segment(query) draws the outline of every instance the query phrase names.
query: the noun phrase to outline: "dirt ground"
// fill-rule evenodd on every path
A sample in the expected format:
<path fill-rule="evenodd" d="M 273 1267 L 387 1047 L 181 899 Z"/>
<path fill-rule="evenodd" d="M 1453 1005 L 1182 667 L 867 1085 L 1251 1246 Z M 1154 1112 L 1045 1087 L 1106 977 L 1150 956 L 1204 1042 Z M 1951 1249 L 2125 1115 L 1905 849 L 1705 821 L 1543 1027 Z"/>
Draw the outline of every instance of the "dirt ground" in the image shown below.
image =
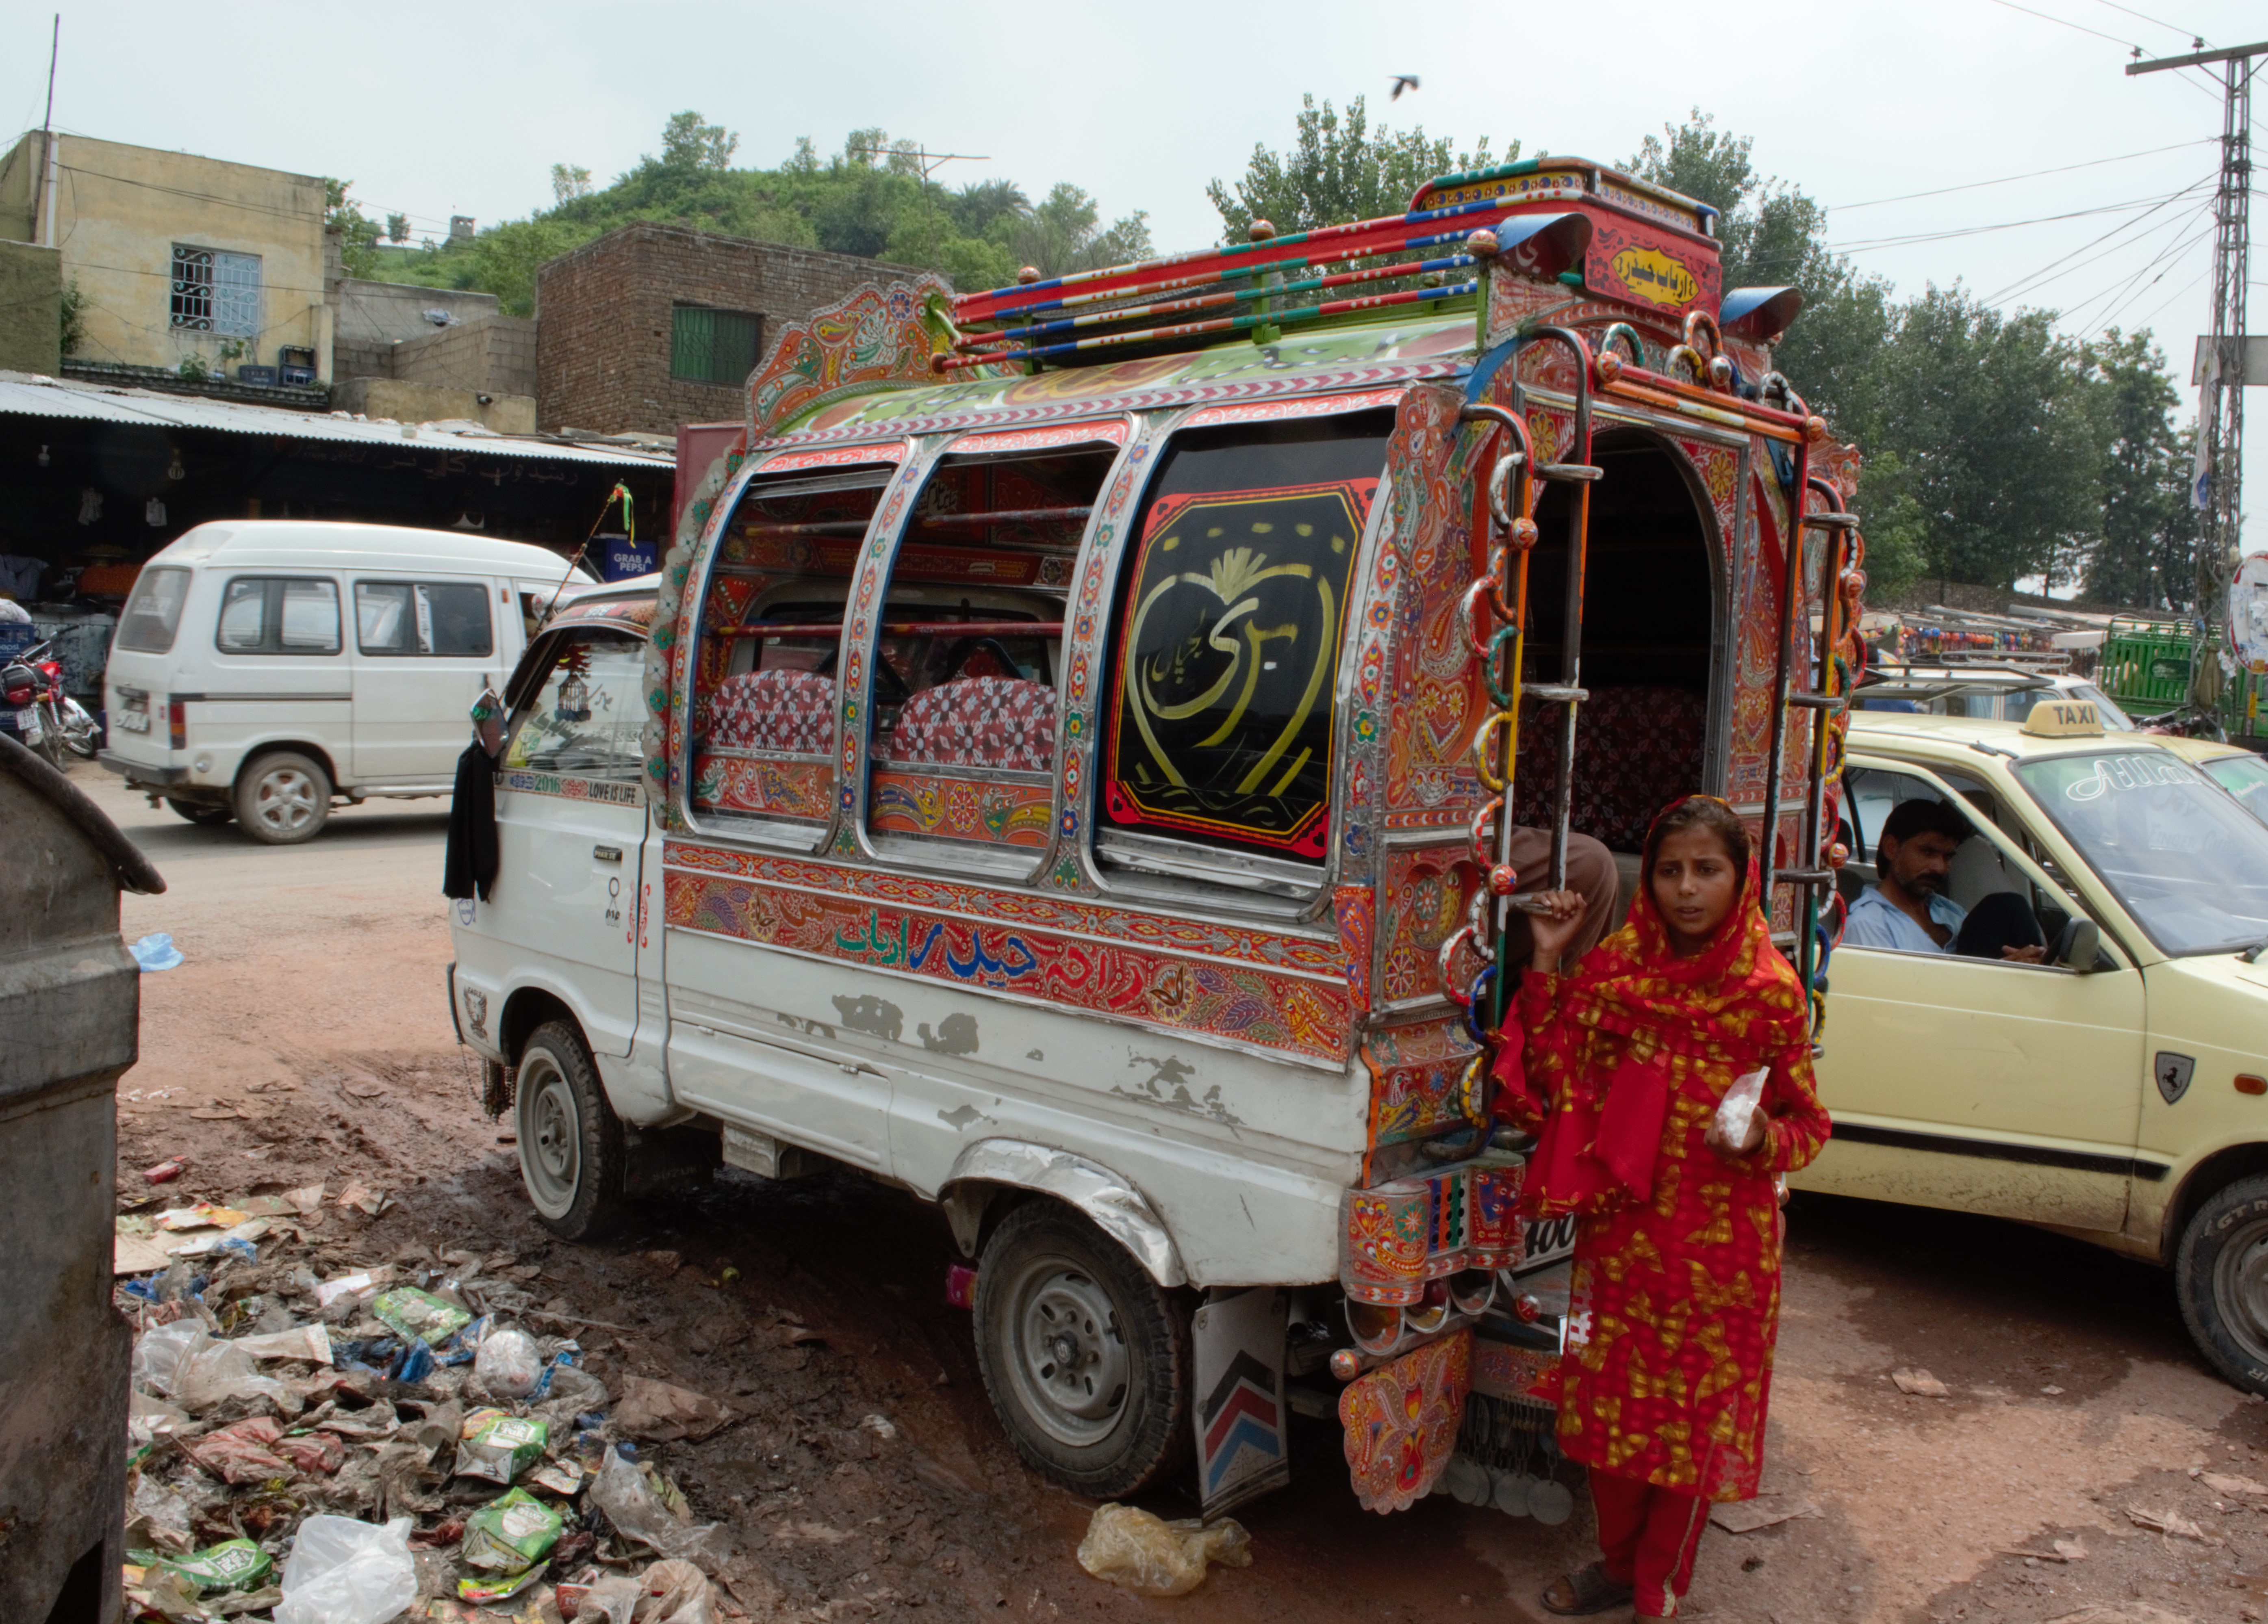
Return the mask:
<path fill-rule="evenodd" d="M 1332 1429 L 1299 1423 L 1292 1487 L 1242 1510 L 1255 1559 L 1178 1602 L 1142 1601 L 1087 1578 L 1071 1555 L 1093 1507 L 1023 1469 L 990 1418 L 962 1313 L 943 1299 L 953 1249 L 941 1219 L 910 1198 L 843 1175 L 777 1185 L 730 1172 L 698 1195 L 652 1204 L 631 1233 L 589 1248 L 550 1238 L 521 1199 L 509 1128 L 480 1114 L 475 1071 L 455 1045 L 441 986 L 450 951 L 439 895 L 442 803 L 378 804 L 343 813 L 310 846 L 276 850 L 151 809 L 90 763 L 72 774 L 153 858 L 172 888 L 124 901 L 125 935 L 170 931 L 188 962 L 143 980 L 142 1061 L 120 1084 L 121 1194 L 148 1194 L 140 1171 L 173 1155 L 191 1164 L 166 1196 L 218 1198 L 358 1181 L 393 1198 L 380 1216 L 328 1207 L 312 1237 L 335 1265 L 384 1262 L 405 1246 L 509 1253 L 542 1270 L 532 1290 L 589 1349 L 597 1376 L 653 1375 L 726 1400 L 746 1418 L 703 1444 L 659 1446 L 702 1518 L 724 1518 L 739 1548 L 735 1588 L 757 1616 L 823 1619 L 895 1616 L 1290 1620 L 1544 1618 L 1534 1598 L 1550 1576 L 1587 1559 L 1588 1508 L 1557 1530 L 1437 1497 L 1389 1519 L 1355 1506 Z M 1709 1532 L 1686 1614 L 1734 1624 L 1977 1620 L 2099 1624 L 2260 1620 L 2268 1593 L 2268 1407 L 2220 1384 L 2191 1349 L 2163 1274 L 2003 1222 L 1799 1196 L 1792 1225 L 1764 1504 L 1798 1514 L 1750 1533 Z M 1900 1367 L 1933 1372 L 1947 1396 L 1909 1396 L 1889 1377 Z M 1148 1503 L 1167 1517 L 1194 1510 L 1171 1492 Z"/>

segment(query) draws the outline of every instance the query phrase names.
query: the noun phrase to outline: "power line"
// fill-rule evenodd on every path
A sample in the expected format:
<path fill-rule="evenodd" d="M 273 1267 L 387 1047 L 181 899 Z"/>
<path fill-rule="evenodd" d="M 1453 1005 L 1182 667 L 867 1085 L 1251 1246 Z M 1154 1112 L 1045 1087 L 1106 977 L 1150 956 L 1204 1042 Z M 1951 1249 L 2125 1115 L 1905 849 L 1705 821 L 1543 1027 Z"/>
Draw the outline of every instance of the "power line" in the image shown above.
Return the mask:
<path fill-rule="evenodd" d="M 2120 39 L 2076 23 L 2016 4 L 2014 0 L 1992 0 L 1995 4 L 2040 19 L 2048 21 L 2139 52 L 2141 48 L 2131 40 Z"/>
<path fill-rule="evenodd" d="M 1944 240 L 2130 209 L 2161 208 L 2210 182 L 2212 176 L 2174 193 L 2007 222 L 1828 245 L 1833 252 L 1850 253 Z"/>
<path fill-rule="evenodd" d="M 2038 270 L 2020 277 L 1984 300 L 1988 304 L 1994 304 L 2039 285 L 2043 285 L 2045 275 L 2148 218 L 2154 209 L 2135 219 L 2123 223 L 2110 231 L 2058 258 Z M 2196 192 L 2211 180 L 2210 176 L 2161 202 L 2160 208 Z"/>
<path fill-rule="evenodd" d="M 2024 294 L 2033 294 L 2054 282 L 2134 246 L 2132 242 L 2111 242 L 2112 239 L 2144 223 L 2146 216 L 2124 224 L 2073 252 L 2085 253 L 2088 248 L 2108 243 L 2102 252 L 2065 265 L 2064 261 L 2073 257 L 2067 254 L 2038 270 L 2018 279 L 1988 302 L 1994 302 Z M 2177 233 L 2181 227 L 2177 222 L 2173 228 Z"/>
<path fill-rule="evenodd" d="M 2134 10 L 2114 0 L 2098 0 L 2098 3 L 2144 21 L 2196 40 L 2201 40 L 2203 36 L 2192 30 L 2174 25 Z"/>
<path fill-rule="evenodd" d="M 1963 184 L 1852 204 L 1830 206 L 1830 212 L 1844 212 L 1890 203 L 1931 197 L 2088 168 L 2179 151 L 2196 145 L 2213 143 L 2214 138 L 2206 137 L 2134 153 Z"/>

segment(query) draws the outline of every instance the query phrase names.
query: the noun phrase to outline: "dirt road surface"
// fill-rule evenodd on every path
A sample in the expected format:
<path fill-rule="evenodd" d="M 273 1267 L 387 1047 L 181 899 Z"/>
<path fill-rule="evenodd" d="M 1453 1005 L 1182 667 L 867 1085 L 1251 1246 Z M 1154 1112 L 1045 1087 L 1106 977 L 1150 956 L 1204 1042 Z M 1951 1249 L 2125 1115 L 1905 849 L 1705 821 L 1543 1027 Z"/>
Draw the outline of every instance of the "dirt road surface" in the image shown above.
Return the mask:
<path fill-rule="evenodd" d="M 1351 1499 L 1334 1430 L 1301 1422 L 1292 1487 L 1243 1510 L 1255 1559 L 1178 1602 L 1142 1601 L 1087 1578 L 1072 1556 L 1093 1506 L 1026 1472 L 990 1416 L 963 1314 L 942 1298 L 952 1248 L 941 1219 L 909 1197 L 846 1177 L 777 1185 L 728 1173 L 702 1195 L 652 1205 L 629 1235 L 588 1248 L 549 1238 L 519 1198 L 510 1126 L 483 1118 L 443 996 L 442 802 L 379 804 L 340 813 L 314 843 L 278 850 L 151 809 L 90 763 L 72 774 L 156 861 L 171 890 L 124 900 L 126 937 L 170 931 L 188 962 L 143 980 L 142 1061 L 120 1084 L 121 1190 L 134 1194 L 144 1167 L 187 1154 L 181 1195 L 221 1198 L 324 1181 L 390 1195 L 381 1216 L 329 1207 L 314 1235 L 335 1266 L 447 1251 L 504 1252 L 541 1269 L 534 1292 L 583 1341 L 601 1378 L 648 1374 L 724 1399 L 746 1418 L 706 1442 L 659 1451 L 703 1517 L 724 1517 L 740 1551 L 735 1586 L 755 1616 L 828 1619 L 886 1616 L 1300 1621 L 1544 1618 L 1533 1598 L 1550 1576 L 1587 1558 L 1588 1507 L 1557 1530 L 1437 1497 L 1391 1519 L 1363 1514 Z M 2268 1411 L 2218 1381 L 2191 1350 L 2164 1275 L 2064 1239 L 1991 1220 L 1801 1196 L 1793 1206 L 1764 1504 L 1800 1514 L 1747 1534 L 1711 1530 L 1686 1614 L 1745 1624 L 1980 1620 L 2101 1624 L 2258 1620 L 2268 1599 Z M 1890 1380 L 1896 1368 L 1933 1372 L 1948 1396 L 1911 1397 Z M 1171 1492 L 1148 1503 L 1167 1517 L 1194 1510 Z M 2147 1532 L 2135 1514 L 2191 1533 Z"/>

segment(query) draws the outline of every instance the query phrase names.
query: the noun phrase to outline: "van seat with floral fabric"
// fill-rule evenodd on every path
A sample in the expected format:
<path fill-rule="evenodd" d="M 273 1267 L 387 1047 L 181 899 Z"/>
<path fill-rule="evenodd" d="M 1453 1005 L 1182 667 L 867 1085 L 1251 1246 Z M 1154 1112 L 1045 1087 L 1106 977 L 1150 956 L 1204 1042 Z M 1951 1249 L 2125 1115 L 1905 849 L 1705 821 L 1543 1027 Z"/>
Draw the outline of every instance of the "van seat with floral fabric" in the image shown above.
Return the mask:
<path fill-rule="evenodd" d="M 768 669 L 725 678 L 707 706 L 706 746 L 716 750 L 758 750 L 804 754 L 830 754 L 833 749 L 835 685 L 832 677 L 801 670 Z"/>
<path fill-rule="evenodd" d="M 1056 690 L 1049 684 L 1006 677 L 970 677 L 944 683 L 913 694 L 900 709 L 894 731 L 879 754 L 893 763 L 985 768 L 1044 773 L 1054 770 L 1057 708 Z"/>

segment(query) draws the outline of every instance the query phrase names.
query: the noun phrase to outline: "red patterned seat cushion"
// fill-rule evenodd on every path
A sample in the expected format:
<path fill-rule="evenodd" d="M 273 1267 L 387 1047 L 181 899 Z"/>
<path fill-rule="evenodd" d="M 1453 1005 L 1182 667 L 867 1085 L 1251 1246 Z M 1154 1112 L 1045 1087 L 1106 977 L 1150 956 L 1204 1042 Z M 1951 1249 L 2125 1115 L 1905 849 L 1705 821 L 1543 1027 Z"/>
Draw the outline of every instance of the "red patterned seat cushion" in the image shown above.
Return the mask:
<path fill-rule="evenodd" d="M 1056 691 L 1047 684 L 1010 678 L 975 677 L 945 683 L 914 694 L 902 706 L 885 753 L 892 762 L 990 768 L 1049 773 L 1055 768 Z"/>
<path fill-rule="evenodd" d="M 706 743 L 711 749 L 752 749 L 807 754 L 832 753 L 835 684 L 831 677 L 799 670 L 775 669 L 743 673 L 725 679 L 707 707 Z"/>
<path fill-rule="evenodd" d="M 1594 687 L 1579 716 L 1571 827 L 1601 840 L 1612 850 L 1639 851 L 1652 818 L 1674 797 L 1699 790 L 1707 721 L 1706 697 L 1686 690 L 1658 687 Z M 1514 821 L 1530 827 L 1549 827 L 1556 813 L 1557 750 L 1563 709 L 1556 704 L 1524 704 L 1514 799 Z"/>

